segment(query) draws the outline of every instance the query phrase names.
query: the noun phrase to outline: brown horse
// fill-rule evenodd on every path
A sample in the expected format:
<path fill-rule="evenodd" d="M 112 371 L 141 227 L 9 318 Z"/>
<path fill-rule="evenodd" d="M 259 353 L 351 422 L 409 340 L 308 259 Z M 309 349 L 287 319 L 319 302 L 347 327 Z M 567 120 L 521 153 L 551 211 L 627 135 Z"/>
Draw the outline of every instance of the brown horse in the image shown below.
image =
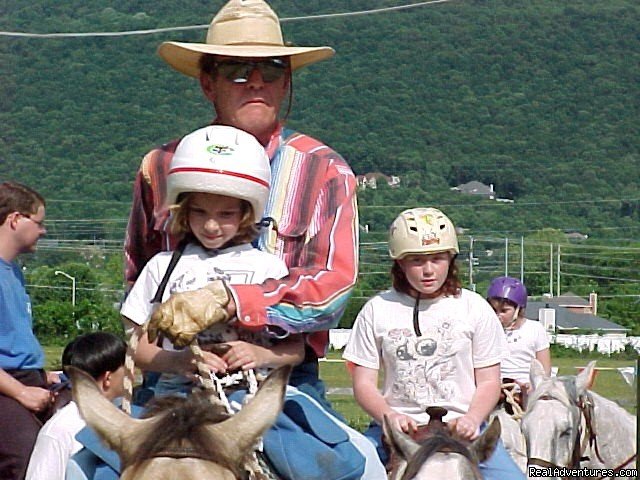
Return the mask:
<path fill-rule="evenodd" d="M 185 398 L 175 398 L 148 419 L 133 419 L 117 408 L 102 395 L 91 378 L 82 371 L 75 369 L 71 371 L 74 398 L 83 417 L 112 450 L 118 452 L 122 467 L 121 480 L 166 480 L 179 478 L 185 480 L 212 478 L 226 480 L 249 478 L 249 471 L 257 475 L 253 458 L 257 443 L 265 431 L 272 425 L 282 408 L 286 386 L 291 367 L 282 367 L 271 373 L 260 388 L 253 399 L 236 414 L 230 417 L 217 402 L 205 394 L 195 394 Z"/>
<path fill-rule="evenodd" d="M 477 465 L 491 456 L 500 437 L 500 422 L 495 418 L 489 426 L 477 439 L 470 443 L 461 441 L 449 434 L 447 427 L 436 426 L 433 433 L 428 433 L 421 441 L 416 441 L 402 432 L 390 428 L 385 417 L 383 424 L 384 432 L 394 460 L 388 480 L 423 480 L 437 478 L 445 478 L 449 480 L 481 480 L 482 476 Z"/>

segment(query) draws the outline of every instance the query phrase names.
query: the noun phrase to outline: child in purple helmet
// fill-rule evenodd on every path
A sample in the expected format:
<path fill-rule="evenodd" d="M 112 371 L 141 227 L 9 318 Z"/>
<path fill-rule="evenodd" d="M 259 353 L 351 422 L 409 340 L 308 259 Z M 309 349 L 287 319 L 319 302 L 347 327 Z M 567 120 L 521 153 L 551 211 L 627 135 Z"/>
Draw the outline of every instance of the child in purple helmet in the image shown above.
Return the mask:
<path fill-rule="evenodd" d="M 547 375 L 551 372 L 551 361 L 548 337 L 543 327 L 539 322 L 530 320 L 525 317 L 525 309 L 527 302 L 527 291 L 525 286 L 517 279 L 505 276 L 496 278 L 491 282 L 487 294 L 487 299 L 496 312 L 505 331 L 510 354 L 501 361 L 501 377 L 514 380 L 528 391 L 531 390 L 529 375 L 532 359 L 536 359 L 542 364 Z"/>

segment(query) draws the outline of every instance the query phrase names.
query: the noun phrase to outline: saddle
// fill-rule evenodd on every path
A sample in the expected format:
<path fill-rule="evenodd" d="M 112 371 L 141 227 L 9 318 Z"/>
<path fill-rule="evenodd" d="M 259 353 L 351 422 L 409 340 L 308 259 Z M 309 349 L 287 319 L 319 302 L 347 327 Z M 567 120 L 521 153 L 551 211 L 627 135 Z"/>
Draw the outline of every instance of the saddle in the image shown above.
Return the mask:
<path fill-rule="evenodd" d="M 449 434 L 449 429 L 447 423 L 443 421 L 444 416 L 448 413 L 448 409 L 441 407 L 427 407 L 425 411 L 429 416 L 429 422 L 425 425 L 419 425 L 415 431 L 408 435 L 415 441 L 419 443 L 434 435 L 441 434 Z M 394 471 L 398 461 L 394 450 L 390 447 L 389 442 L 384 433 L 382 437 L 383 446 L 389 458 L 386 467 L 388 473 Z"/>

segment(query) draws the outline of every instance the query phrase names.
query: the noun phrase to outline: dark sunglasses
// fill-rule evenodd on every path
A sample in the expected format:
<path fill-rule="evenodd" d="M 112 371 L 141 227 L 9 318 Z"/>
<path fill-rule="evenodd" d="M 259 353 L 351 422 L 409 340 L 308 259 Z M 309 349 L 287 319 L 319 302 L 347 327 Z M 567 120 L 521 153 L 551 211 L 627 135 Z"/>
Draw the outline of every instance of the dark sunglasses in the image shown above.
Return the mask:
<path fill-rule="evenodd" d="M 217 72 L 230 81 L 234 83 L 241 84 L 246 83 L 254 70 L 258 69 L 264 82 L 270 83 L 280 78 L 285 74 L 288 64 L 286 60 L 278 58 L 267 58 L 267 59 L 256 61 L 232 60 L 225 60 L 219 61 L 215 64 Z"/>

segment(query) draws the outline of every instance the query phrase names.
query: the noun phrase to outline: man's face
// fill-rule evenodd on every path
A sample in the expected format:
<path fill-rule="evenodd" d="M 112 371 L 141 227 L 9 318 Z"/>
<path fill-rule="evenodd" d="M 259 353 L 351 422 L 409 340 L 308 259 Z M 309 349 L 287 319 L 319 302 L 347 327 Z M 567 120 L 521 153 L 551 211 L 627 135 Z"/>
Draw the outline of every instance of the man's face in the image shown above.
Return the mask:
<path fill-rule="evenodd" d="M 40 238 L 46 234 L 46 229 L 44 225 L 45 211 L 45 206 L 39 206 L 35 214 L 19 214 L 17 229 L 17 234 L 19 235 L 21 248 L 20 253 L 30 253 L 35 252 L 37 243 Z"/>
<path fill-rule="evenodd" d="M 280 107 L 286 96 L 289 85 L 289 66 L 283 76 L 270 82 L 265 81 L 258 68 L 254 68 L 245 83 L 235 83 L 219 73 L 212 75 L 201 73 L 200 80 L 202 89 L 206 97 L 214 104 L 219 122 L 244 130 L 254 135 L 263 145 L 267 143 L 277 123 Z M 221 57 L 217 60 L 222 62 L 226 60 L 257 62 L 265 59 L 253 58 L 232 58 Z"/>

